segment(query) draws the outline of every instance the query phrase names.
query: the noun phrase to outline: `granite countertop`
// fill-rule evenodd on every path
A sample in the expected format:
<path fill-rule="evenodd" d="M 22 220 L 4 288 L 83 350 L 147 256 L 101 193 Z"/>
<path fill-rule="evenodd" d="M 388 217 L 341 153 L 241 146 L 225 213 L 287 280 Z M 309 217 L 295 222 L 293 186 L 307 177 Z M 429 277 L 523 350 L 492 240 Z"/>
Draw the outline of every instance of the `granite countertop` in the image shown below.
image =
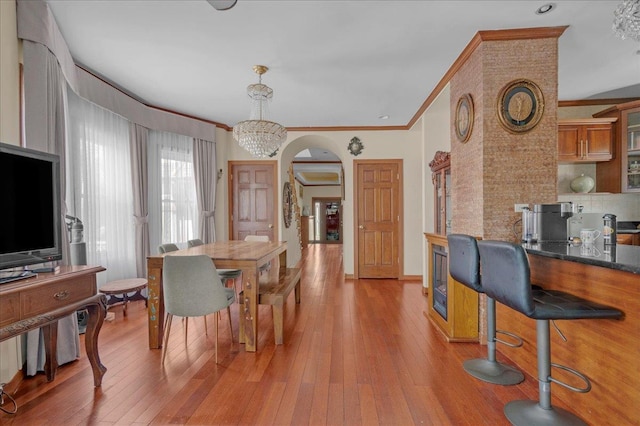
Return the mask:
<path fill-rule="evenodd" d="M 611 246 L 607 246 L 606 252 L 603 242 L 599 241 L 594 246 L 588 247 L 581 244 L 574 244 L 559 242 L 523 243 L 523 246 L 528 253 L 553 258 L 624 271 L 636 274 L 640 274 L 640 246 L 635 246 L 618 244 Z"/>

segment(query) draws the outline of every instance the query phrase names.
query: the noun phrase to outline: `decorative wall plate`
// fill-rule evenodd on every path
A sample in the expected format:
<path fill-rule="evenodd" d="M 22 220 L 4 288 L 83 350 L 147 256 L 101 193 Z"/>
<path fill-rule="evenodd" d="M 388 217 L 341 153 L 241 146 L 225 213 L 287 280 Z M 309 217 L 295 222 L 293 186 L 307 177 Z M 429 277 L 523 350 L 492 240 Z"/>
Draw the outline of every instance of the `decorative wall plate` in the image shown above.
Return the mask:
<path fill-rule="evenodd" d="M 459 141 L 463 143 L 467 142 L 471 134 L 474 120 L 474 112 L 473 101 L 470 94 L 464 94 L 459 99 L 456 107 L 455 118 L 455 132 Z"/>
<path fill-rule="evenodd" d="M 285 182 L 284 184 L 282 197 L 283 209 L 283 218 L 285 227 L 289 228 L 291 224 L 293 208 L 292 201 L 293 203 L 292 196 L 292 191 L 291 186 L 289 182 Z"/>
<path fill-rule="evenodd" d="M 348 149 L 351 154 L 355 156 L 359 155 L 362 151 L 364 147 L 364 146 L 358 137 L 353 137 L 348 145 Z"/>
<path fill-rule="evenodd" d="M 497 110 L 499 119 L 502 126 L 507 130 L 513 133 L 520 133 L 527 132 L 532 129 L 538 124 L 542 117 L 544 109 L 544 100 L 542 92 L 538 86 L 532 81 L 524 79 L 519 79 L 508 83 L 501 91 L 497 101 Z"/>

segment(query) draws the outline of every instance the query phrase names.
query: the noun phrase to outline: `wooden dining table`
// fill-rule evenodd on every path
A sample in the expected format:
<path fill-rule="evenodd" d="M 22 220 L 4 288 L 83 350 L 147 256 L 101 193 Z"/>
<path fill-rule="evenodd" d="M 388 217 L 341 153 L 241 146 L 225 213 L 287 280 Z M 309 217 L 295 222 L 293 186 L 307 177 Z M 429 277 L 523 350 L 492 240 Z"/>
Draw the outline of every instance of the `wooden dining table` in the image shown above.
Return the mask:
<path fill-rule="evenodd" d="M 185 249 L 147 257 L 148 283 L 148 315 L 149 349 L 161 349 L 165 315 L 164 306 L 162 276 L 163 260 L 165 256 L 207 255 L 212 259 L 216 267 L 220 269 L 242 269 L 243 302 L 240 321 L 244 321 L 244 336 L 240 336 L 240 342 L 244 342 L 246 351 L 253 352 L 257 351 L 258 309 L 258 290 L 260 282 L 277 279 L 280 265 L 286 266 L 286 260 L 287 242 L 269 242 L 239 241 L 234 240 L 216 242 Z M 259 267 L 271 262 L 271 267 L 261 275 Z"/>

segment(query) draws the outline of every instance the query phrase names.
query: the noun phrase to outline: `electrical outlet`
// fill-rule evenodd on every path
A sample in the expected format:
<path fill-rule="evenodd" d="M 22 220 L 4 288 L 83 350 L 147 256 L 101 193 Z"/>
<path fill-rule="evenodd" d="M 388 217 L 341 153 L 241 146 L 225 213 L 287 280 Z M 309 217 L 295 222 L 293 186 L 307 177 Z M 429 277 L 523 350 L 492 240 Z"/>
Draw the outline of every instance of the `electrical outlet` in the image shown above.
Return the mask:
<path fill-rule="evenodd" d="M 527 208 L 530 206 L 527 204 L 514 204 L 514 212 L 523 212 L 521 211 L 525 208 Z"/>

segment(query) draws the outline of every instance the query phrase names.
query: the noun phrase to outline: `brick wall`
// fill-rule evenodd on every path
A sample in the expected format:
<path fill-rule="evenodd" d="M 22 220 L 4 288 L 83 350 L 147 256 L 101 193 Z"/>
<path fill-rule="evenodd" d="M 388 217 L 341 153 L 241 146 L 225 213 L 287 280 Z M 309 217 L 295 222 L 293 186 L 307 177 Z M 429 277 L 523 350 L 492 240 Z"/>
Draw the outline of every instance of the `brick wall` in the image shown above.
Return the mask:
<path fill-rule="evenodd" d="M 453 118 L 458 98 L 465 93 L 471 93 L 474 100 L 475 120 L 472 134 L 468 142 L 463 144 L 458 141 L 452 130 L 452 175 L 453 231 L 479 235 L 486 239 L 515 240 L 513 225 L 520 215 L 513 211 L 514 203 L 540 203 L 557 201 L 557 38 L 543 38 L 530 40 L 482 41 L 451 81 L 451 105 Z M 507 131 L 500 124 L 497 113 L 497 100 L 503 87 L 513 80 L 522 78 L 532 80 L 541 88 L 544 98 L 544 114 L 538 125 L 529 132 L 516 134 Z"/>

